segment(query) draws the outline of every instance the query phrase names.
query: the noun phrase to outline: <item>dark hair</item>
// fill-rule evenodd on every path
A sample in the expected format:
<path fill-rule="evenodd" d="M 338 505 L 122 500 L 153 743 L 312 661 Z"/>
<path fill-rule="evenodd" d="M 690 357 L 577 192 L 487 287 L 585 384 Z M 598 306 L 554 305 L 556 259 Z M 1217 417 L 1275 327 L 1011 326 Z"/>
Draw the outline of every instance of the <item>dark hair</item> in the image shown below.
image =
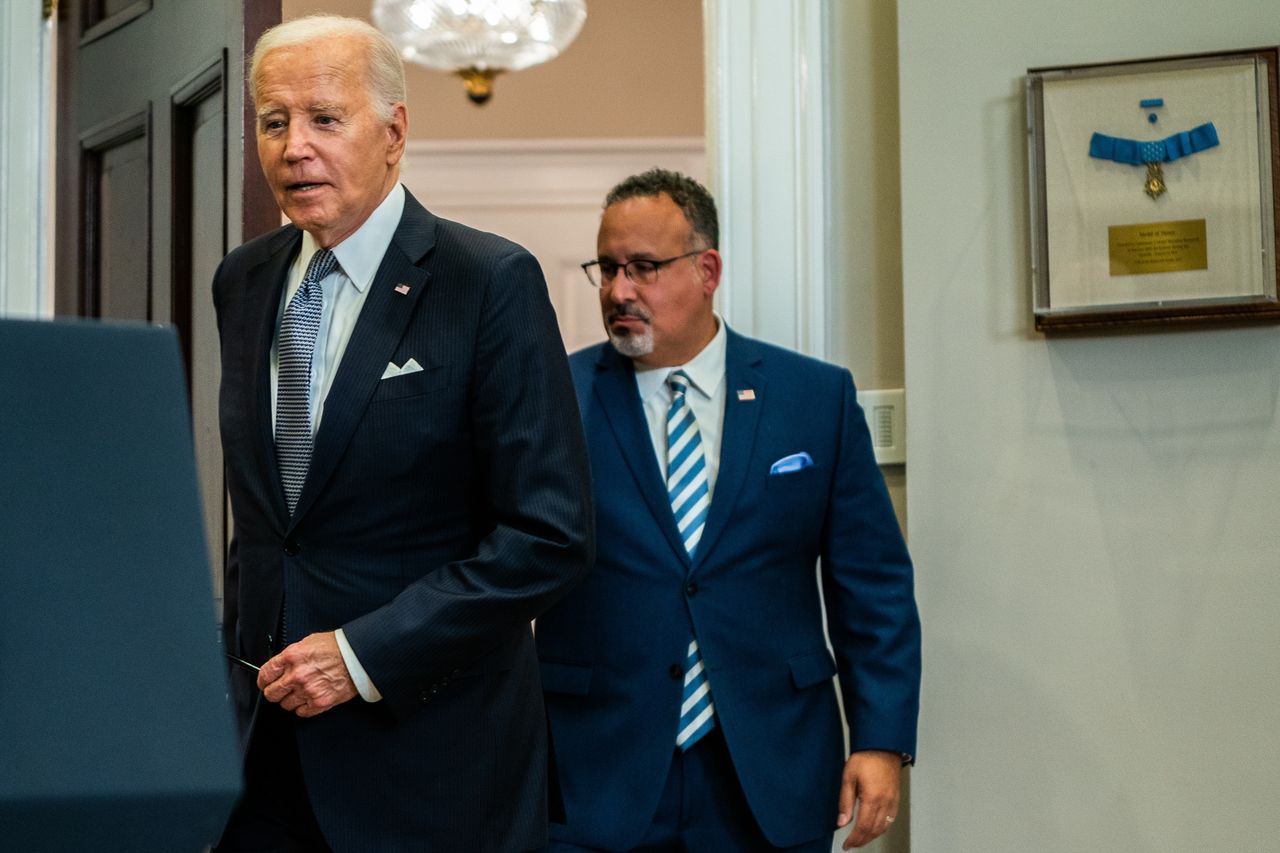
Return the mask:
<path fill-rule="evenodd" d="M 697 181 L 678 172 L 655 167 L 643 173 L 626 178 L 609 191 L 604 204 L 606 208 L 618 202 L 637 197 L 651 197 L 667 194 L 681 210 L 691 227 L 691 238 L 699 238 L 706 243 L 706 248 L 718 249 L 718 219 L 714 199 L 705 187 Z"/>

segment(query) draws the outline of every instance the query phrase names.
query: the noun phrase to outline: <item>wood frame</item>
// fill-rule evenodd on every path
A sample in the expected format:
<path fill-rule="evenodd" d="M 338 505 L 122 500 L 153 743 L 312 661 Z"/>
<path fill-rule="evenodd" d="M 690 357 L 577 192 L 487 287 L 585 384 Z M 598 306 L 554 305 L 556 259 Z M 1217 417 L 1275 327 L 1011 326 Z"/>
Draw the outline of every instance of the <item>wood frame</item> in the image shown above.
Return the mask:
<path fill-rule="evenodd" d="M 83 13 L 80 20 L 84 29 L 80 36 L 80 45 L 88 44 L 121 27 L 151 10 L 154 0 L 137 0 L 113 13 L 106 13 L 104 0 L 82 0 Z"/>

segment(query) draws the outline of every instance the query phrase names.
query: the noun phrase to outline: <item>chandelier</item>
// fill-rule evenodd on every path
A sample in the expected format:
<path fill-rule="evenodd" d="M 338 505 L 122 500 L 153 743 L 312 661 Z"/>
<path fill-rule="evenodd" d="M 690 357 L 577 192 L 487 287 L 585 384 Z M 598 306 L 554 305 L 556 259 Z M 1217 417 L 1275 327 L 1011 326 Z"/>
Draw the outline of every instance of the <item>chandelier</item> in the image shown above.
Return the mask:
<path fill-rule="evenodd" d="M 515 71 L 548 61 L 561 53 L 576 38 L 586 18 L 586 0 L 373 0 L 372 15 L 375 25 L 390 38 L 404 59 L 434 69 L 456 73 L 463 79 L 469 99 L 481 105 L 491 98 L 495 76 L 505 71 Z"/>

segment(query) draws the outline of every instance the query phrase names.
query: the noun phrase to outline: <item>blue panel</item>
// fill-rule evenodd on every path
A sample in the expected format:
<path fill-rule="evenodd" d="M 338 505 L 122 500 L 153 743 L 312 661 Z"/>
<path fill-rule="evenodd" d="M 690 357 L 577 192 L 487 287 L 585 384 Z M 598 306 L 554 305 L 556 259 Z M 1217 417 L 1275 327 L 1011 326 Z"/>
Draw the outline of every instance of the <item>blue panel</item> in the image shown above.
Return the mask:
<path fill-rule="evenodd" d="M 0 732 L 0 838 L 13 850 L 197 850 L 217 832 L 239 788 L 238 756 L 216 628 L 181 358 L 173 330 L 133 324 L 0 321 L 0 652 Z"/>

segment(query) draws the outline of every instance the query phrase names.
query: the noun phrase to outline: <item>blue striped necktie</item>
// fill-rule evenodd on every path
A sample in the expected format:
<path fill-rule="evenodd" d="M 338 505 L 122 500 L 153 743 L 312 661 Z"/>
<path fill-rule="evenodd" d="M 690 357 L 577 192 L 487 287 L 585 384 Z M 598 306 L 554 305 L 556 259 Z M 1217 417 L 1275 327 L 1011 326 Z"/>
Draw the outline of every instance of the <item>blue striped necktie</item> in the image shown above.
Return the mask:
<path fill-rule="evenodd" d="M 690 379 L 683 371 L 675 371 L 667 379 L 674 394 L 667 416 L 667 482 L 672 511 L 686 551 L 693 557 L 703 532 L 710 500 L 705 457 L 698 427 L 686 398 Z M 693 637 L 687 649 L 681 710 L 676 745 L 685 751 L 715 727 L 714 706 L 697 640 Z"/>
<path fill-rule="evenodd" d="M 294 512 L 310 463 L 313 441 L 311 418 L 310 395 L 313 355 L 323 309 L 323 292 L 320 282 L 337 268 L 337 259 L 329 249 L 321 249 L 312 256 L 300 286 L 286 307 L 279 332 L 277 398 L 275 432 L 278 467 L 290 514 Z"/>

